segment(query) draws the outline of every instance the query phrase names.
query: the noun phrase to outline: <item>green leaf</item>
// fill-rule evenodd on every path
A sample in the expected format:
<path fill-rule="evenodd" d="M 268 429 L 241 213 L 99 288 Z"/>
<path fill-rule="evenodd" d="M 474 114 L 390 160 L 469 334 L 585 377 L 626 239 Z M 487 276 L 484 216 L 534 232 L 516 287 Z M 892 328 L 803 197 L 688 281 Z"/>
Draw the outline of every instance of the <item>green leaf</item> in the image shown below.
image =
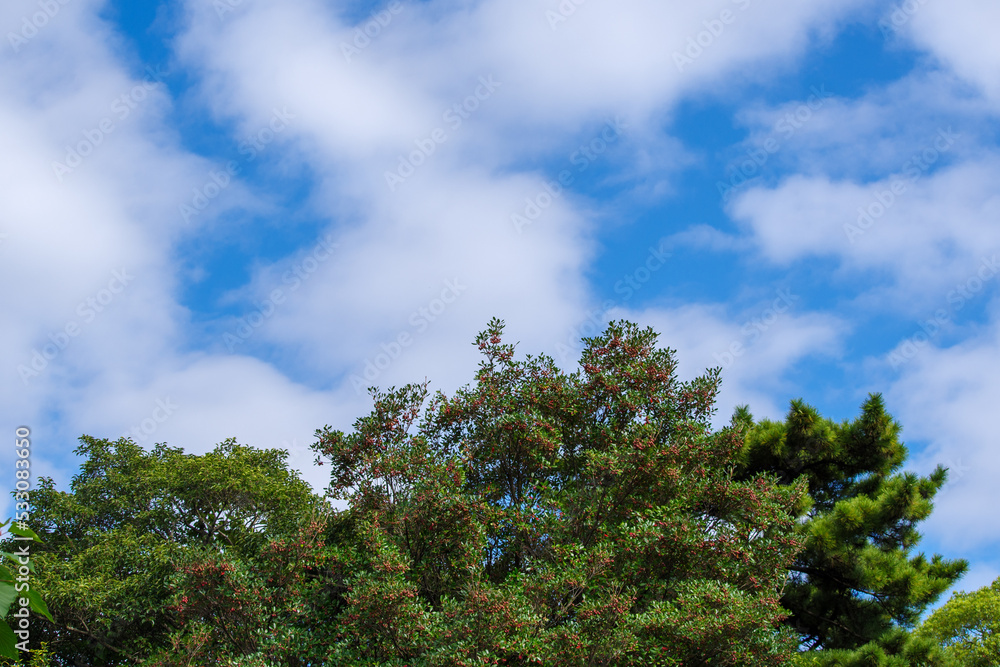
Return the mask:
<path fill-rule="evenodd" d="M 47 608 L 46 604 L 35 590 L 29 590 L 27 595 L 29 600 L 31 609 L 37 613 L 42 615 L 50 621 L 54 623 L 54 620 Z"/>
<path fill-rule="evenodd" d="M 16 593 L 15 588 L 12 584 L 0 583 L 0 617 L 5 617 L 9 610 L 10 606 L 16 598 Z"/>
<path fill-rule="evenodd" d="M 20 563 L 17 555 L 11 553 L 5 552 L 0 552 L 0 554 L 18 563 Z M 33 562 L 29 560 L 27 564 L 29 571 L 34 573 L 36 570 Z"/>
<path fill-rule="evenodd" d="M 13 631 L 5 621 L 0 620 L 0 656 L 14 660 L 19 657 L 16 648 L 16 638 Z"/>
<path fill-rule="evenodd" d="M 30 538 L 35 541 L 41 543 L 41 539 L 31 529 L 25 528 L 21 528 L 16 525 L 12 525 L 10 528 L 11 533 L 20 537 L 25 537 Z"/>

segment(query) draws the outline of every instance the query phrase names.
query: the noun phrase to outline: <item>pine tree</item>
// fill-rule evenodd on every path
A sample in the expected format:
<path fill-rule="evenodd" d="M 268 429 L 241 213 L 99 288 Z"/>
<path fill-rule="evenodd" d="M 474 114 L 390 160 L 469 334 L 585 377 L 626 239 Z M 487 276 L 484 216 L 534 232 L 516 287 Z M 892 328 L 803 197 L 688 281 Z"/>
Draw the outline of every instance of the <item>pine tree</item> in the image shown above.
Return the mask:
<path fill-rule="evenodd" d="M 748 479 L 764 473 L 774 474 L 784 484 L 807 480 L 811 504 L 802 508 L 799 530 L 806 545 L 794 562 L 781 602 L 792 613 L 786 622 L 800 638 L 802 665 L 893 665 L 946 664 L 936 645 L 909 633 L 925 609 L 968 569 L 966 561 L 912 553 L 921 537 L 915 526 L 931 513 L 933 497 L 946 480 L 946 470 L 940 467 L 926 477 L 900 471 L 908 452 L 899 439 L 901 426 L 887 414 L 881 396 L 873 393 L 863 405 L 862 414 L 852 422 L 834 423 L 801 401 L 793 401 L 785 422 L 763 421 L 755 425 L 746 407 L 738 408 L 735 419 L 749 426 L 739 475 Z"/>

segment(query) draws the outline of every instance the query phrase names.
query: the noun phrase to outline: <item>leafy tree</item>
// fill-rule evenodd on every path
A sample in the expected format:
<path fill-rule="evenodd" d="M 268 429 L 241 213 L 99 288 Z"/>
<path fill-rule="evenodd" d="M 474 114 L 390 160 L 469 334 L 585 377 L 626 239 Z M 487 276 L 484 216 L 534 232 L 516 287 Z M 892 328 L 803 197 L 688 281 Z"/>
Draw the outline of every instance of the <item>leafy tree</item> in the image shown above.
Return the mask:
<path fill-rule="evenodd" d="M 939 467 L 927 478 L 899 471 L 908 453 L 899 439 L 900 427 L 885 411 L 881 395 L 873 394 L 867 399 L 857 420 L 837 424 L 820 416 L 814 408 L 794 400 L 784 423 L 765 420 L 750 429 L 743 448 L 740 478 L 751 479 L 763 473 L 775 475 L 783 485 L 806 482 L 810 501 L 797 528 L 806 546 L 792 564 L 790 579 L 780 601 L 791 612 L 785 623 L 794 630 L 804 651 L 802 665 L 898 665 L 943 664 L 944 659 L 933 643 L 909 634 L 924 610 L 964 573 L 968 563 L 912 553 L 920 538 L 915 526 L 932 512 L 932 499 L 945 480 L 947 471 Z M 739 408 L 734 420 L 749 425 L 753 420 L 746 408 Z"/>
<path fill-rule="evenodd" d="M 318 664 L 386 665 L 768 665 L 785 663 L 794 651 L 794 640 L 776 627 L 784 614 L 777 600 L 798 545 L 793 518 L 805 484 L 781 486 L 767 473 L 737 481 L 732 477 L 745 432 L 741 422 L 714 433 L 708 424 L 720 378 L 716 370 L 689 382 L 678 382 L 673 351 L 655 348 L 656 334 L 629 323 L 611 324 L 603 336 L 586 340 L 581 371 L 565 375 L 547 356 L 514 361 L 514 347 L 501 342 L 503 324 L 495 319 L 475 341 L 485 356 L 473 385 L 450 398 L 438 392 L 419 420 L 427 395 L 426 384 L 374 394 L 376 408 L 348 435 L 327 427 L 317 432 L 316 451 L 332 465 L 330 493 L 350 504 L 330 525 L 337 532 L 323 575 L 324 616 L 331 619 Z"/>
<path fill-rule="evenodd" d="M 918 634 L 945 647 L 945 652 L 959 664 L 968 667 L 994 667 L 1000 664 L 1000 577 L 990 585 L 971 593 L 955 593 L 947 603 L 935 611 L 918 629 Z"/>
<path fill-rule="evenodd" d="M 42 478 L 32 497 L 36 524 L 46 543 L 33 554 L 40 567 L 36 580 L 53 610 L 53 623 L 43 624 L 31 634 L 49 642 L 58 665 L 112 665 L 137 663 L 185 633 L 185 622 L 172 603 L 188 594 L 188 587 L 204 584 L 193 596 L 204 595 L 211 583 L 192 576 L 204 563 L 213 562 L 227 574 L 231 568 L 255 575 L 255 558 L 265 551 L 272 540 L 297 533 L 302 517 L 320 509 L 323 504 L 286 464 L 287 452 L 280 450 L 255 450 L 228 440 L 206 455 L 194 456 L 162 444 L 147 452 L 127 438 L 113 442 L 84 436 L 76 453 L 86 457 L 79 474 L 73 478 L 70 493 L 57 491 L 51 479 Z M 249 648 L 237 637 L 221 634 L 230 651 Z M 220 609 L 204 607 L 203 615 Z M 228 617 L 219 615 L 223 628 Z M 264 622 L 258 614 L 253 623 Z"/>
<path fill-rule="evenodd" d="M 22 549 L 10 546 L 8 551 L 0 551 L 0 660 L 4 659 L 17 661 L 20 656 L 14 627 L 19 626 L 19 622 L 30 618 L 30 611 L 52 620 L 46 605 L 36 590 L 32 588 L 31 576 L 37 573 L 35 566 L 29 555 L 22 555 Z M 34 542 L 40 542 L 38 536 L 31 530 L 23 526 L 13 525 L 9 531 L 17 538 Z M 44 664 L 45 655 L 40 655 L 31 662 Z M 4 541 L 7 545 L 18 544 L 18 540 L 9 539 Z M 2 563 L 3 559 L 9 561 L 12 570 Z M 7 520 L 0 525 L 0 531 L 9 524 Z M 22 576 L 22 568 L 26 568 L 27 577 Z M 17 622 L 13 621 L 16 614 Z"/>
<path fill-rule="evenodd" d="M 48 649 L 47 644 L 43 643 L 37 648 L 32 650 L 18 661 L 7 658 L 0 658 L 0 666 L 5 667 L 51 667 L 51 655 Z"/>
<path fill-rule="evenodd" d="M 910 632 L 923 610 L 965 570 L 965 563 L 911 553 L 945 471 L 923 478 L 898 471 L 907 454 L 878 396 L 869 397 L 858 420 L 837 425 L 796 400 L 785 422 L 755 422 L 744 408 L 721 431 L 710 428 L 720 371 L 679 382 L 672 350 L 656 348 L 656 333 L 622 321 L 586 343 L 579 372 L 564 373 L 546 356 L 514 360 L 514 346 L 502 342 L 503 323 L 494 319 L 475 341 L 484 357 L 473 383 L 449 397 L 419 384 L 373 393 L 374 407 L 348 434 L 326 427 L 317 431 L 317 461 L 331 466 L 329 495 L 348 504 L 335 512 L 286 466 L 287 452 L 245 448 L 230 440 L 202 457 L 160 444 L 147 453 L 130 440 L 80 439 L 84 464 L 66 494 L 44 478 L 32 499 L 43 545 L 35 550 L 39 585 L 52 609 L 52 623 L 39 622 L 37 635 L 52 644 L 54 665 L 301 667 L 324 665 L 615 665 L 758 666 L 783 664 L 864 666 L 947 665 L 955 642 L 942 652 L 935 624 Z"/>

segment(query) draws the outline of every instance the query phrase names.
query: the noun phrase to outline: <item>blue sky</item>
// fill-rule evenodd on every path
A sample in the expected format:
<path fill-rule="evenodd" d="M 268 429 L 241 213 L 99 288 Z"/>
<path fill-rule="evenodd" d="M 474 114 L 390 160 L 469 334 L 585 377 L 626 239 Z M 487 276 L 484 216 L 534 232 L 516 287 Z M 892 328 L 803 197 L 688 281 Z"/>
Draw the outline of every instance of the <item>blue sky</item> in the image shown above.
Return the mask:
<path fill-rule="evenodd" d="M 3 424 L 32 427 L 34 472 L 67 484 L 79 463 L 72 453 L 79 434 L 170 443 L 198 453 L 231 436 L 256 447 L 282 447 L 317 490 L 327 482 L 307 448 L 317 427 L 347 428 L 371 407 L 363 386 L 423 381 L 448 392 L 470 381 L 478 362 L 472 340 L 492 316 L 501 317 L 522 353 L 546 353 L 573 369 L 581 338 L 622 317 L 654 328 L 677 353 L 684 377 L 723 366 L 718 423 L 745 402 L 757 417 L 780 418 L 798 396 L 837 420 L 853 418 L 869 391 L 883 393 L 912 453 L 908 468 L 925 474 L 941 463 L 953 471 L 925 528 L 924 550 L 970 559 L 973 569 L 958 588 L 976 589 L 1000 575 L 994 482 L 1000 470 L 993 415 L 1000 400 L 1000 302 L 997 298 L 1000 243 L 1000 52 L 994 38 L 1000 6 L 985 0 L 836 1 L 714 0 L 692 4 L 641 0 L 525 0 L 342 2 L 311 0 L 210 0 L 136 3 L 89 0 L 7 0 L 0 9 L 0 271 L 3 275 Z"/>

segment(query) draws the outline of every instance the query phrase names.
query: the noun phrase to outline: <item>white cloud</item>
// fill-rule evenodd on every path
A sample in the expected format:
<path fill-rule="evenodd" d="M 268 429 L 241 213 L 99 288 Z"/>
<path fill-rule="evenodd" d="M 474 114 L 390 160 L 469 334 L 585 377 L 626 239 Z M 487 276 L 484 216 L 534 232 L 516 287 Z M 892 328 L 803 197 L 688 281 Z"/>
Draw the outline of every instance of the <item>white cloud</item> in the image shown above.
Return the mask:
<path fill-rule="evenodd" d="M 192 187 L 203 185 L 209 164 L 184 150 L 165 122 L 173 104 L 157 72 L 132 72 L 116 46 L 119 38 L 97 16 L 103 4 L 82 0 L 60 6 L 26 42 L 10 49 L 6 35 L 0 53 L 0 206 L 0 279 L 7 288 L 0 295 L 5 316 L 0 327 L 0 342 L 7 351 L 6 382 L 0 384 L 0 421 L 7 426 L 28 425 L 36 435 L 32 470 L 68 482 L 67 452 L 81 433 L 117 438 L 129 419 L 144 420 L 167 389 L 180 388 L 174 398 L 194 414 L 213 384 L 207 371 L 195 382 L 170 384 L 175 369 L 192 365 L 179 350 L 187 343 L 188 312 L 176 302 L 173 244 L 196 229 L 182 221 L 177 206 L 191 197 Z M 196 448 L 218 433 L 255 436 L 234 414 L 242 411 L 240 392 L 256 393 L 262 402 L 288 403 L 282 411 L 293 416 L 289 428 L 304 443 L 301 414 L 315 420 L 318 410 L 288 408 L 318 400 L 304 389 L 285 386 L 289 398 L 273 397 L 264 389 L 278 384 L 274 373 L 245 373 L 238 391 L 230 390 L 215 414 L 199 410 L 197 423 L 180 416 L 162 432 L 186 438 Z M 40 5 L 32 2 L 10 2 L 0 10 L 0 26 L 18 25 L 23 15 L 33 22 Z M 239 377 L 238 369 L 221 367 L 213 381 L 222 398 L 226 375 Z M 274 441 L 282 431 L 257 423 L 257 432 Z M 237 183 L 228 191 L 237 199 L 243 196 Z M 9 509 L 7 494 L 2 494 L 0 511 Z"/>
<path fill-rule="evenodd" d="M 281 219 L 299 214 L 236 178 L 187 224 L 178 206 L 195 202 L 220 166 L 189 152 L 169 124 L 176 108 L 166 89 L 129 67 L 118 37 L 98 17 L 103 3 L 73 0 L 20 49 L 0 54 L 0 234 L 0 277 L 19 288 L 0 295 L 6 313 L 0 341 L 23 364 L 73 322 L 81 331 L 25 387 L 12 367 L 2 393 L 4 423 L 39 423 L 39 471 L 67 474 L 64 450 L 79 433 L 114 437 L 138 426 L 145 443 L 163 440 L 198 453 L 231 435 L 252 446 L 291 448 L 293 462 L 316 487 L 326 484 L 325 471 L 311 467 L 312 431 L 326 422 L 343 429 L 370 408 L 350 382 L 371 362 L 379 367 L 371 383 L 384 386 L 431 378 L 433 388 L 450 390 L 471 380 L 478 357 L 471 342 L 492 315 L 504 318 L 521 352 L 553 351 L 591 301 L 586 271 L 596 256 L 595 230 L 617 221 L 615 206 L 544 190 L 548 162 L 569 157 L 618 116 L 631 125 L 597 160 L 614 174 L 602 181 L 652 200 L 673 190 L 672 175 L 699 159 L 661 129 L 679 101 L 703 94 L 734 98 L 736 75 L 757 82 L 796 66 L 812 40 L 826 39 L 862 1 L 785 4 L 766 0 L 667 5 L 649 0 L 584 3 L 564 21 L 550 19 L 560 4 L 544 0 L 492 0 L 476 3 L 406 3 L 359 54 L 343 55 L 356 32 L 319 2 L 255 0 L 220 18 L 210 3 L 188 3 L 187 24 L 177 41 L 178 63 L 200 82 L 197 97 L 181 101 L 183 114 L 203 103 L 227 131 L 237 152 L 246 136 L 268 137 L 267 160 L 314 178 L 307 214 L 325 223 L 335 250 L 302 278 L 312 243 L 278 261 L 256 261 L 250 281 L 225 297 L 225 305 L 261 303 L 280 288 L 284 298 L 229 353 L 223 333 L 236 330 L 239 320 L 219 318 L 205 326 L 217 334 L 200 353 L 191 314 L 178 303 L 182 271 L 207 272 L 175 253 L 182 244 L 211 246 L 235 234 L 231 213 L 243 209 Z M 861 186 L 848 169 L 835 176 L 818 168 L 741 196 L 730 209 L 770 261 L 781 263 L 832 252 L 851 270 L 890 269 L 902 284 L 941 286 L 998 239 L 982 221 L 996 215 L 996 159 L 979 154 L 972 160 L 925 175 L 852 245 L 842 229 L 886 182 Z M 612 311 L 661 331 L 661 342 L 677 348 L 685 378 L 719 364 L 726 366 L 718 414 L 724 422 L 736 404 L 748 402 L 758 416 L 780 417 L 796 387 L 786 378 L 806 358 L 838 356 L 848 325 L 838 317 L 791 308 L 761 329 L 774 295 L 766 294 L 760 307 L 735 314 L 720 306 L 695 304 Z M 830 149 L 814 139 L 844 125 L 843 118 L 868 118 L 871 136 L 884 129 L 890 103 L 853 108 L 834 100 L 788 148 L 789 156 Z M 990 55 L 935 37 L 932 45 L 960 74 L 990 89 Z M 747 241 L 697 229 L 674 238 L 715 249 L 743 251 Z M 411 176 L 398 173 L 399 160 L 426 145 L 438 127 L 445 133 Z M 38 4 L 20 0 L 0 7 L 0 26 L 18 25 Z M 51 163 L 67 161 L 68 147 L 91 153 L 60 182 Z M 113 296 L 90 321 L 78 306 L 106 291 Z M 881 164 L 891 171 L 905 141 L 883 144 Z M 135 275 L 124 290 L 111 292 L 112 271 Z M 396 170 L 403 182 L 388 187 L 385 172 Z M 533 221 L 519 230 L 510 218 L 516 213 Z M 465 103 L 458 125 L 446 113 Z M 404 333 L 413 343 L 393 347 Z"/>
<path fill-rule="evenodd" d="M 990 258 L 1000 249 L 1000 232 L 991 223 L 1000 211 L 1000 200 L 994 186 L 1000 174 L 1000 163 L 995 158 L 949 166 L 929 175 L 919 160 L 904 163 L 900 170 L 879 181 L 863 185 L 848 181 L 833 181 L 825 177 L 790 176 L 774 189 L 756 188 L 739 195 L 731 207 L 732 215 L 748 230 L 766 258 L 782 265 L 814 256 L 834 256 L 848 269 L 888 271 L 903 293 L 924 302 L 941 300 L 952 284 L 976 270 L 983 257 Z"/>
<path fill-rule="evenodd" d="M 278 448 L 290 450 L 290 466 L 303 472 L 303 476 L 318 491 L 328 484 L 328 471 L 313 465 L 314 454 L 309 450 L 314 430 L 326 424 L 346 425 L 370 409 L 370 400 L 340 391 L 314 391 L 293 382 L 265 363 L 246 357 L 199 356 L 157 365 L 154 378 L 148 381 L 122 374 L 106 374 L 80 391 L 70 393 L 65 403 L 66 420 L 77 432 L 115 439 L 126 434 L 147 448 L 157 442 L 167 442 L 190 453 L 205 453 L 226 438 L 234 437 L 241 443 L 260 448 Z"/>
<path fill-rule="evenodd" d="M 807 47 L 809 34 L 828 34 L 859 2 L 822 2 L 792 7 L 770 0 L 715 0 L 697 5 L 665 5 L 647 0 L 628 0 L 614 4 L 585 3 L 563 21 L 549 21 L 560 5 L 545 0 L 491 1 L 444 10 L 437 4 L 405 3 L 358 54 L 345 56 L 344 49 L 355 45 L 355 26 L 342 23 L 317 1 L 276 2 L 260 0 L 220 19 L 208 5 L 189 4 L 190 28 L 180 42 L 183 56 L 206 75 L 205 96 L 220 114 L 259 120 L 276 104 L 287 104 L 303 113 L 300 130 L 342 157 L 361 157 L 407 144 L 438 121 L 443 108 L 470 94 L 480 76 L 491 75 L 503 83 L 504 91 L 481 113 L 496 127 L 479 129 L 485 140 L 502 127 L 518 130 L 504 133 L 505 154 L 513 156 L 551 145 L 551 137 L 582 127 L 596 118 L 621 114 L 639 119 L 662 114 L 683 93 L 720 85 L 722 75 L 738 70 L 756 77 L 767 76 L 766 68 L 749 68 L 764 61 L 774 66 Z M 678 65 L 680 55 L 694 62 Z"/>
<path fill-rule="evenodd" d="M 358 350 L 373 350 L 411 328 L 408 317 L 433 298 L 445 280 L 458 279 L 469 285 L 468 298 L 459 299 L 433 335 L 459 344 L 494 315 L 528 321 L 527 340 L 551 340 L 567 329 L 587 302 L 582 270 L 594 253 L 588 238 L 602 216 L 568 194 L 556 199 L 535 223 L 516 234 L 509 218 L 542 192 L 541 174 L 511 172 L 510 164 L 572 148 L 605 118 L 627 117 L 637 138 L 662 135 L 647 126 L 685 92 L 753 62 L 770 61 L 805 48 L 810 31 L 826 32 L 851 9 L 848 3 L 819 3 L 793 9 L 768 2 L 721 2 L 683 7 L 633 0 L 613 6 L 588 2 L 563 21 L 548 16 L 559 4 L 538 1 L 488 2 L 445 10 L 436 5 L 405 3 L 369 41 L 356 42 L 354 30 L 316 2 L 256 2 L 220 18 L 200 4 L 189 4 L 189 28 L 179 42 L 184 61 L 204 74 L 203 96 L 221 117 L 234 118 L 243 130 L 259 127 L 277 106 L 295 113 L 284 140 L 320 173 L 325 190 L 315 203 L 330 219 L 340 253 L 261 329 L 261 340 L 301 346 L 301 355 L 324 374 L 357 366 Z M 446 137 L 406 181 L 388 188 L 385 176 L 438 127 Z M 444 111 L 479 90 L 483 77 L 500 83 L 456 129 L 446 125 Z M 252 291 L 259 299 L 279 285 L 285 262 L 258 271 Z M 622 148 L 647 158 L 641 173 L 662 173 L 662 158 L 651 160 L 644 146 L 625 137 Z M 677 64 L 690 39 L 703 43 L 688 54 L 694 62 Z M 654 182 L 644 186 L 650 194 L 668 191 L 669 186 Z M 344 45 L 364 48 L 345 57 Z"/>
<path fill-rule="evenodd" d="M 963 554 L 983 550 L 996 549 L 995 481 L 1000 473 L 1000 450 L 997 446 L 996 429 L 991 418 L 1000 399 L 1000 377 L 992 370 L 1000 368 L 1000 329 L 994 313 L 993 322 L 978 335 L 945 349 L 930 344 L 901 368 L 902 374 L 886 394 L 890 403 L 900 406 L 896 416 L 904 426 L 906 439 L 929 443 L 913 456 L 913 467 L 926 474 L 938 463 L 951 469 L 948 482 L 936 498 L 934 512 L 925 524 L 928 536 Z M 994 558 L 993 567 L 1000 565 Z"/>
<path fill-rule="evenodd" d="M 747 140 L 733 148 L 734 155 L 731 168 L 740 167 L 747 158 L 762 164 L 758 171 L 777 172 L 778 168 L 791 169 L 806 175 L 824 174 L 833 178 L 866 181 L 899 170 L 903 164 L 933 144 L 942 130 L 956 132 L 958 140 L 946 151 L 949 162 L 987 155 L 993 130 L 992 110 L 988 101 L 969 87 L 968 83 L 947 70 L 932 69 L 925 65 L 917 67 L 899 79 L 871 89 L 858 97 L 849 97 L 833 83 L 817 77 L 802 98 L 775 105 L 752 104 L 737 111 L 737 120 L 750 131 Z"/>
<path fill-rule="evenodd" d="M 842 282 L 864 276 L 867 288 L 899 304 L 913 304 L 920 310 L 942 299 L 947 290 L 1000 248 L 1000 237 L 991 223 L 1000 208 L 994 185 L 1000 173 L 1000 164 L 993 140 L 990 104 L 951 73 L 920 65 L 905 77 L 852 100 L 832 95 L 809 107 L 806 99 L 772 108 L 760 106 L 742 111 L 741 119 L 750 129 L 750 138 L 740 146 L 732 165 L 754 153 L 765 163 L 752 174 L 781 175 L 781 181 L 765 185 L 759 181 L 734 189 L 727 210 L 769 261 L 783 266 L 817 257 L 832 257 L 840 265 L 836 278 Z M 920 15 L 931 6 L 921 6 Z"/>
<path fill-rule="evenodd" d="M 1000 51 L 995 46 L 995 26 L 1000 24 L 1000 6 L 989 0 L 961 0 L 945 3 L 925 0 L 915 3 L 917 8 L 900 16 L 889 16 L 890 20 L 894 19 L 900 33 L 908 36 L 918 45 L 927 48 L 957 73 L 978 87 L 995 104 L 1000 104 L 1000 79 L 996 74 L 1000 67 Z"/>

